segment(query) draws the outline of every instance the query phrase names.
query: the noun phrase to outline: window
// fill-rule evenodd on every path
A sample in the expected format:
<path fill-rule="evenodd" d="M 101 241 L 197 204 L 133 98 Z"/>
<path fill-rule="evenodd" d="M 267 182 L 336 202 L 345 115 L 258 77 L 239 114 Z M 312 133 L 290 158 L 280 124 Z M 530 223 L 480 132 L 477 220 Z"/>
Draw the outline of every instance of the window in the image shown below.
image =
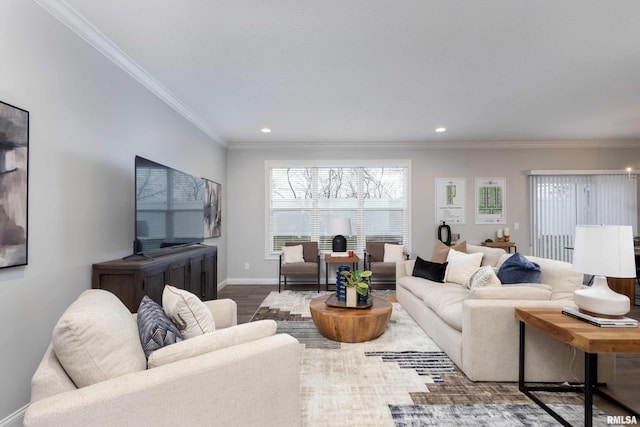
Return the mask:
<path fill-rule="evenodd" d="M 332 236 L 327 231 L 329 219 L 336 217 L 351 219 L 353 235 L 347 237 L 348 250 L 364 251 L 366 241 L 377 241 L 400 242 L 408 246 L 408 162 L 368 161 L 366 166 L 337 165 L 328 166 L 317 164 L 300 165 L 305 163 L 297 160 L 294 165 L 283 162 L 267 162 L 267 184 L 268 217 L 266 244 L 268 256 L 278 253 L 286 241 L 317 241 L 321 251 L 331 251 Z"/>
<path fill-rule="evenodd" d="M 628 179 L 626 175 L 584 170 L 580 175 L 570 171 L 550 173 L 545 171 L 532 171 L 530 178 L 530 189 L 532 212 L 532 235 L 533 255 L 571 262 L 572 247 L 576 225 L 582 224 L 631 225 L 636 235 L 637 227 L 637 181 Z"/>

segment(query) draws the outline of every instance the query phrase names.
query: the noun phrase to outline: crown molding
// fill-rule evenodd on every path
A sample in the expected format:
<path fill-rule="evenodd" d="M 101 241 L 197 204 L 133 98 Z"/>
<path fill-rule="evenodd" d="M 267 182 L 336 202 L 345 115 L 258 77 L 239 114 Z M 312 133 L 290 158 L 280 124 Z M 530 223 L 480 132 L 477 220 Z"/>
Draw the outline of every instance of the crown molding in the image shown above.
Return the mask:
<path fill-rule="evenodd" d="M 145 70 L 66 2 L 62 0 L 33 0 L 39 5 L 57 19 L 136 80 L 146 88 L 221 146 L 226 147 L 226 142 L 215 133 L 197 114 L 192 111 L 165 87 Z"/>
<path fill-rule="evenodd" d="M 615 140 L 611 141 L 599 140 L 562 140 L 558 141 L 497 141 L 493 142 L 483 141 L 435 141 L 393 142 L 355 142 L 351 141 L 339 142 L 235 142 L 228 145 L 228 150 L 275 150 L 323 148 L 324 149 L 365 148 L 369 151 L 373 150 L 404 149 L 408 150 L 423 149 L 554 149 L 614 148 L 640 148 L 640 140 Z"/>

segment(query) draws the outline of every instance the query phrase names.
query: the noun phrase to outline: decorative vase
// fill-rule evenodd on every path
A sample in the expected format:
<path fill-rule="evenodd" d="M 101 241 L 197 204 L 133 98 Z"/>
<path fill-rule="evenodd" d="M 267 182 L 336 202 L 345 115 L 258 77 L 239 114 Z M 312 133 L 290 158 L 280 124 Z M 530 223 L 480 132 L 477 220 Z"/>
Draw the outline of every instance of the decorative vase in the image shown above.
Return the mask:
<path fill-rule="evenodd" d="M 342 271 L 350 271 L 350 267 L 346 265 L 342 265 L 338 267 L 336 274 L 336 297 L 338 301 L 342 302 L 346 302 L 346 277 L 341 274 Z"/>
<path fill-rule="evenodd" d="M 367 304 L 368 300 L 368 291 L 366 296 L 365 294 L 364 296 L 358 293 L 357 294 L 357 304 L 359 305 L 363 305 Z"/>
<path fill-rule="evenodd" d="M 350 286 L 352 287 L 347 287 L 346 292 L 346 306 L 349 307 L 356 307 L 357 305 L 357 294 L 356 290 L 354 286 Z"/>

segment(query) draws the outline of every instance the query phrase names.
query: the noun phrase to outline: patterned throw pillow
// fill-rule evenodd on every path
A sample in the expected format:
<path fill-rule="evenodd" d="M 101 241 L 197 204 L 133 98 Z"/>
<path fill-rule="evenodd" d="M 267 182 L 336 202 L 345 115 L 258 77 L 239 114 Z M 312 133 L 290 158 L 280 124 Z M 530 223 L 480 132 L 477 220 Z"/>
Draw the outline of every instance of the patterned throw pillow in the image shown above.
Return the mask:
<path fill-rule="evenodd" d="M 491 266 L 485 266 L 480 268 L 474 272 L 471 276 L 469 280 L 469 289 L 475 289 L 483 287 L 492 287 L 501 286 L 501 283 L 496 274 L 495 268 Z"/>
<path fill-rule="evenodd" d="M 215 331 L 215 323 L 213 315 L 207 306 L 195 295 L 185 290 L 174 287 L 169 285 L 165 285 L 162 297 L 162 305 L 167 315 L 179 329 L 184 339 L 187 339 Z"/>
<path fill-rule="evenodd" d="M 163 347 L 183 340 L 180 332 L 166 314 L 163 308 L 149 297 L 145 295 L 142 300 L 138 309 L 137 318 L 140 340 L 147 359 L 152 352 Z"/>

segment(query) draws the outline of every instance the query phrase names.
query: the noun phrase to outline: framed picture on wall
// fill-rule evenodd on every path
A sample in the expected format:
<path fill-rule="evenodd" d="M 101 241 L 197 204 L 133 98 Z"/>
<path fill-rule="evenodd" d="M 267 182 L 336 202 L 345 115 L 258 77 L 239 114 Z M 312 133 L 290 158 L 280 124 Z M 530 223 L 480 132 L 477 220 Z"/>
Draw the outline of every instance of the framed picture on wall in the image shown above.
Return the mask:
<path fill-rule="evenodd" d="M 440 224 L 444 222 L 451 224 L 466 224 L 466 210 L 465 206 L 466 194 L 465 188 L 466 184 L 465 178 L 436 178 L 436 224 Z"/>
<path fill-rule="evenodd" d="M 28 256 L 27 245 L 27 231 L 28 171 L 29 119 L 29 112 L 19 108 L 0 101 L 0 268 L 26 265 Z"/>
<path fill-rule="evenodd" d="M 204 186 L 204 237 L 206 238 L 221 237 L 221 184 L 203 178 Z"/>
<path fill-rule="evenodd" d="M 476 190 L 475 188 L 476 198 L 475 224 L 506 224 L 506 190 L 505 186 L 506 178 L 476 178 Z"/>

